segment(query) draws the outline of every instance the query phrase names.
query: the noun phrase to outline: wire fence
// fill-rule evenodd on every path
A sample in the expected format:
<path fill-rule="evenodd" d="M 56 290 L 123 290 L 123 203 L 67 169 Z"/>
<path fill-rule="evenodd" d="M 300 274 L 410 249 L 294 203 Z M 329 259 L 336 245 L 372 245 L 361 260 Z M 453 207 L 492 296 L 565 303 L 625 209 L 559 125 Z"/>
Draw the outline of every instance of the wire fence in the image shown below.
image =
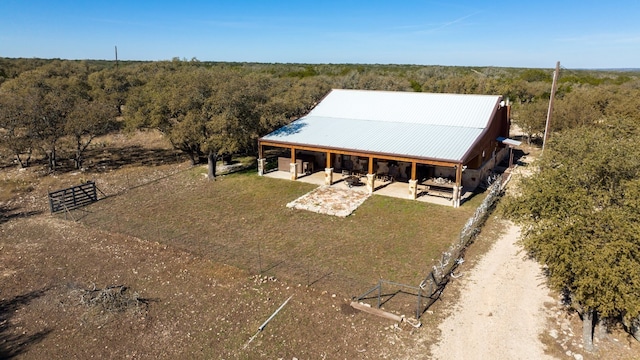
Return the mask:
<path fill-rule="evenodd" d="M 464 262 L 464 253 L 468 246 L 474 241 L 498 200 L 502 195 L 506 182 L 500 174 L 489 178 L 490 187 L 488 189 L 488 195 L 465 224 L 460 233 L 458 240 L 446 251 L 442 255 L 437 264 L 433 266 L 431 271 L 425 276 L 418 286 L 414 286 L 381 279 L 375 286 L 366 292 L 353 298 L 354 301 L 377 299 L 377 308 L 394 298 L 399 294 L 408 294 L 416 297 L 415 318 L 420 319 L 421 315 L 437 300 L 451 278 L 457 277 L 454 272 L 458 266 Z"/>
<path fill-rule="evenodd" d="M 187 227 L 175 228 L 160 220 L 152 219 L 141 220 L 121 213 L 96 207 L 77 215 L 86 226 L 103 229 L 124 235 L 148 240 L 168 245 L 174 248 L 218 263 L 230 265 L 245 270 L 251 274 L 284 280 L 299 286 L 315 287 L 336 293 L 349 293 L 351 289 L 365 285 L 369 278 L 354 276 L 339 263 L 339 259 L 323 257 L 320 250 L 301 252 L 299 248 L 282 246 L 258 239 L 244 236 L 232 236 L 224 237 L 205 230 L 200 232 L 187 230 Z M 301 235 L 300 242 L 304 241 L 305 236 Z M 200 228 L 199 224 L 193 227 Z"/>
<path fill-rule="evenodd" d="M 302 252 L 295 248 L 275 244 L 271 241 L 262 241 L 258 232 L 254 238 L 232 234 L 225 238 L 207 230 L 195 232 L 187 230 L 194 227 L 202 229 L 202 224 L 175 224 L 181 226 L 173 226 L 165 220 L 155 219 L 143 216 L 139 218 L 108 210 L 109 206 L 108 202 L 102 205 L 98 202 L 80 216 L 83 223 L 88 226 L 106 229 L 125 235 L 155 241 L 221 263 L 244 269 L 249 273 L 269 278 L 278 278 L 303 286 L 310 286 L 335 293 L 353 294 L 353 289 L 361 289 L 370 283 L 370 271 L 355 271 L 343 263 L 345 259 L 322 256 L 322 250 L 308 248 Z M 417 319 L 436 299 L 461 259 L 463 251 L 479 232 L 482 225 L 500 192 L 496 186 L 501 182 L 499 178 L 494 180 L 488 195 L 462 229 L 458 241 L 442 254 L 437 263 L 418 285 L 407 285 L 387 280 L 380 280 L 374 289 L 356 298 L 360 300 L 371 300 L 377 298 L 377 306 L 393 306 L 397 299 L 414 299 L 405 301 L 415 305 Z M 179 172 L 159 173 L 144 179 L 131 179 L 126 188 L 107 187 L 114 196 L 125 195 L 128 191 L 144 185 L 153 185 L 156 192 L 171 191 L 171 184 L 162 181 Z M 142 205 L 137 205 L 143 214 Z M 302 234 L 300 241 L 306 241 Z M 181 222 L 185 214 L 180 214 Z"/>

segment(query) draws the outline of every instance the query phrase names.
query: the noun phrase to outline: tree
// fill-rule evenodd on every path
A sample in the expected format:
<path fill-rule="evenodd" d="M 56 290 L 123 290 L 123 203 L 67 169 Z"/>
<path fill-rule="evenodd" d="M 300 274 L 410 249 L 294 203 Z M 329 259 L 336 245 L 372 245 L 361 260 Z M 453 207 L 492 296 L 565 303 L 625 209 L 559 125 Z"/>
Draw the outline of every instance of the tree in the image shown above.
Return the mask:
<path fill-rule="evenodd" d="M 73 95 L 64 84 L 67 80 L 59 78 L 53 78 L 45 71 L 40 69 L 22 73 L 16 78 L 3 83 L 3 89 L 23 98 L 28 102 L 26 106 L 27 110 L 22 113 L 24 123 L 30 135 L 34 137 L 35 142 L 45 153 L 49 162 L 49 170 L 55 170 L 57 158 L 57 144 L 64 135 L 64 123 L 66 115 L 72 109 Z"/>
<path fill-rule="evenodd" d="M 248 146 L 255 137 L 261 114 L 258 109 L 266 102 L 266 95 L 269 84 L 268 79 L 258 76 L 243 76 L 237 71 L 222 69 L 211 70 L 197 66 L 183 66 L 169 71 L 161 71 L 144 85 L 128 103 L 126 115 L 130 127 L 154 127 L 166 135 L 174 147 L 189 155 L 193 164 L 198 163 L 203 156 L 207 158 L 209 179 L 215 179 L 215 164 L 219 155 L 232 154 Z"/>
<path fill-rule="evenodd" d="M 550 83 L 552 80 L 552 75 L 546 71 L 542 69 L 526 69 L 520 74 L 520 78 L 525 81 L 530 82 L 545 82 Z"/>
<path fill-rule="evenodd" d="M 91 88 L 91 94 L 93 99 L 102 101 L 103 103 L 112 104 L 116 109 L 119 115 L 121 115 L 122 106 L 125 104 L 127 93 L 132 84 L 133 79 L 132 78 L 128 68 L 111 68 L 92 73 L 88 77 L 88 81 Z"/>
<path fill-rule="evenodd" d="M 557 131 L 565 129 L 583 126 L 587 126 L 600 120 L 604 115 L 606 107 L 606 101 L 600 96 L 600 92 L 595 89 L 589 88 L 579 88 L 565 94 L 562 98 L 557 100 L 554 106 L 554 120 L 551 125 L 552 130 Z"/>
<path fill-rule="evenodd" d="M 2 84 L 2 91 L 6 97 L 3 101 L 3 118 L 6 135 L 12 140 L 11 146 L 22 166 L 28 165 L 28 161 L 22 162 L 20 154 L 31 154 L 31 149 L 37 146 L 45 153 L 51 171 L 56 171 L 60 143 L 63 138 L 71 137 L 73 141 L 76 167 L 82 166 L 82 155 L 94 137 L 105 134 L 112 126 L 116 107 L 109 108 L 99 100 L 95 100 L 90 94 L 91 89 L 88 82 L 89 69 L 83 64 L 69 61 L 55 61 L 37 69 L 23 72 L 17 77 Z"/>
<path fill-rule="evenodd" d="M 548 109 L 548 101 L 539 100 L 535 101 L 522 103 L 517 103 L 514 105 L 513 118 L 514 123 L 518 125 L 527 137 L 528 143 L 530 146 L 533 136 L 543 134 L 545 129 L 546 120 Z"/>
<path fill-rule="evenodd" d="M 34 145 L 32 134 L 28 125 L 27 119 L 29 118 L 29 99 L 12 93 L 4 93 L 0 91 L 0 146 L 10 150 L 22 168 L 30 166 L 30 161 Z"/>
<path fill-rule="evenodd" d="M 83 155 L 94 138 L 101 135 L 105 135 L 117 127 L 115 117 L 117 114 L 117 110 L 115 106 L 98 101 L 81 100 L 76 103 L 65 124 L 64 133 L 70 137 L 74 145 L 74 163 L 76 169 L 81 169 L 84 161 Z"/>
<path fill-rule="evenodd" d="M 546 267 L 551 287 L 567 295 L 573 307 L 580 312 L 583 320 L 583 338 L 585 349 L 592 350 L 593 319 L 622 317 L 627 322 L 637 318 L 640 313 L 640 192 L 640 148 L 636 145 L 640 137 L 640 130 L 634 120 L 615 120 L 609 119 L 594 125 L 576 128 L 552 136 L 548 147 L 539 163 L 540 170 L 538 174 L 522 180 L 516 194 L 509 197 L 505 210 L 515 221 L 523 226 L 522 242 L 526 250 Z"/>
<path fill-rule="evenodd" d="M 173 69 L 162 69 L 154 73 L 143 86 L 136 88 L 128 99 L 125 114 L 126 123 L 129 128 L 153 128 L 157 129 L 166 136 L 175 149 L 183 151 L 190 157 L 192 164 L 197 164 L 204 155 L 202 146 L 206 136 L 206 116 L 203 111 L 204 103 L 210 96 L 213 86 L 213 80 L 203 68 L 198 71 L 194 68 Z"/>
<path fill-rule="evenodd" d="M 260 122 L 255 135 L 256 138 L 264 135 L 305 115 L 328 93 L 331 88 L 330 84 L 325 78 L 319 77 L 308 77 L 301 79 L 274 79 L 270 80 L 268 86 L 263 87 L 266 92 L 266 99 L 259 104 Z"/>

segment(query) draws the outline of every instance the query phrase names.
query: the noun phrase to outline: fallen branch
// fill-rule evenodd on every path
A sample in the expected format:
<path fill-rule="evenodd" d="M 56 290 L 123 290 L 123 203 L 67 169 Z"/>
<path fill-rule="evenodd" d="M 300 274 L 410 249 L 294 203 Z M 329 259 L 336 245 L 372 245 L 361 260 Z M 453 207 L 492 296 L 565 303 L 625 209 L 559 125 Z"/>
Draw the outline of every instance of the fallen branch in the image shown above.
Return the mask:
<path fill-rule="evenodd" d="M 80 300 L 81 304 L 90 307 L 98 307 L 110 312 L 122 312 L 129 309 L 144 310 L 148 307 L 150 300 L 143 298 L 136 292 L 131 292 L 129 288 L 123 285 L 116 285 L 108 286 L 102 289 L 98 289 L 94 283 L 92 290 L 80 290 L 81 299 Z"/>
<path fill-rule="evenodd" d="M 350 305 L 352 308 L 359 310 L 378 316 L 399 322 L 402 322 L 403 317 L 379 309 L 370 307 L 356 302 L 351 302 Z"/>

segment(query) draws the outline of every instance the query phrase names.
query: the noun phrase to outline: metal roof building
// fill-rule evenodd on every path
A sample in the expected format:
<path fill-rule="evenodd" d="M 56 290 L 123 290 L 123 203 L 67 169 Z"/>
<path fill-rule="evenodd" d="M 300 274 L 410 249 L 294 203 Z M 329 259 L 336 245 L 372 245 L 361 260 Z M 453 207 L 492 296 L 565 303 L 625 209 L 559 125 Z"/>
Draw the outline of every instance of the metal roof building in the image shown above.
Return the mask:
<path fill-rule="evenodd" d="M 345 167 L 341 160 L 346 156 L 366 160 L 368 174 L 375 174 L 377 163 L 390 161 L 411 164 L 411 176 L 407 176 L 407 180 L 419 181 L 416 173 L 418 166 L 445 167 L 455 170 L 455 185 L 463 186 L 462 168 L 478 169 L 503 146 L 495 139 L 508 136 L 509 124 L 507 109 L 502 103 L 502 97 L 497 95 L 473 95 L 357 90 L 334 89 L 305 116 L 259 139 L 260 158 L 263 158 L 263 146 L 291 148 L 291 164 L 296 164 L 296 151 L 319 154 L 316 158 L 325 162 L 327 171 L 336 167 Z"/>

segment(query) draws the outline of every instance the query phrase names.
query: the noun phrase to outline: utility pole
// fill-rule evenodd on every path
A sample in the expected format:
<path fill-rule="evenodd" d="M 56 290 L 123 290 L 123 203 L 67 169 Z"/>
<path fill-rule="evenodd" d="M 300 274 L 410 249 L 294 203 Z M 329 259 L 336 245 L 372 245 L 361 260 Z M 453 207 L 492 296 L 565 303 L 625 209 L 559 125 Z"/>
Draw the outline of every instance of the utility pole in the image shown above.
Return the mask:
<path fill-rule="evenodd" d="M 115 54 L 116 70 L 118 67 L 118 59 L 117 46 L 115 46 Z"/>
<path fill-rule="evenodd" d="M 549 104 L 546 122 L 543 140 L 542 150 L 543 152 L 549 135 L 550 127 L 550 123 L 552 115 L 554 100 L 557 87 L 557 82 L 559 75 L 560 66 L 560 62 L 558 60 L 557 62 L 553 78 L 552 87 Z"/>

